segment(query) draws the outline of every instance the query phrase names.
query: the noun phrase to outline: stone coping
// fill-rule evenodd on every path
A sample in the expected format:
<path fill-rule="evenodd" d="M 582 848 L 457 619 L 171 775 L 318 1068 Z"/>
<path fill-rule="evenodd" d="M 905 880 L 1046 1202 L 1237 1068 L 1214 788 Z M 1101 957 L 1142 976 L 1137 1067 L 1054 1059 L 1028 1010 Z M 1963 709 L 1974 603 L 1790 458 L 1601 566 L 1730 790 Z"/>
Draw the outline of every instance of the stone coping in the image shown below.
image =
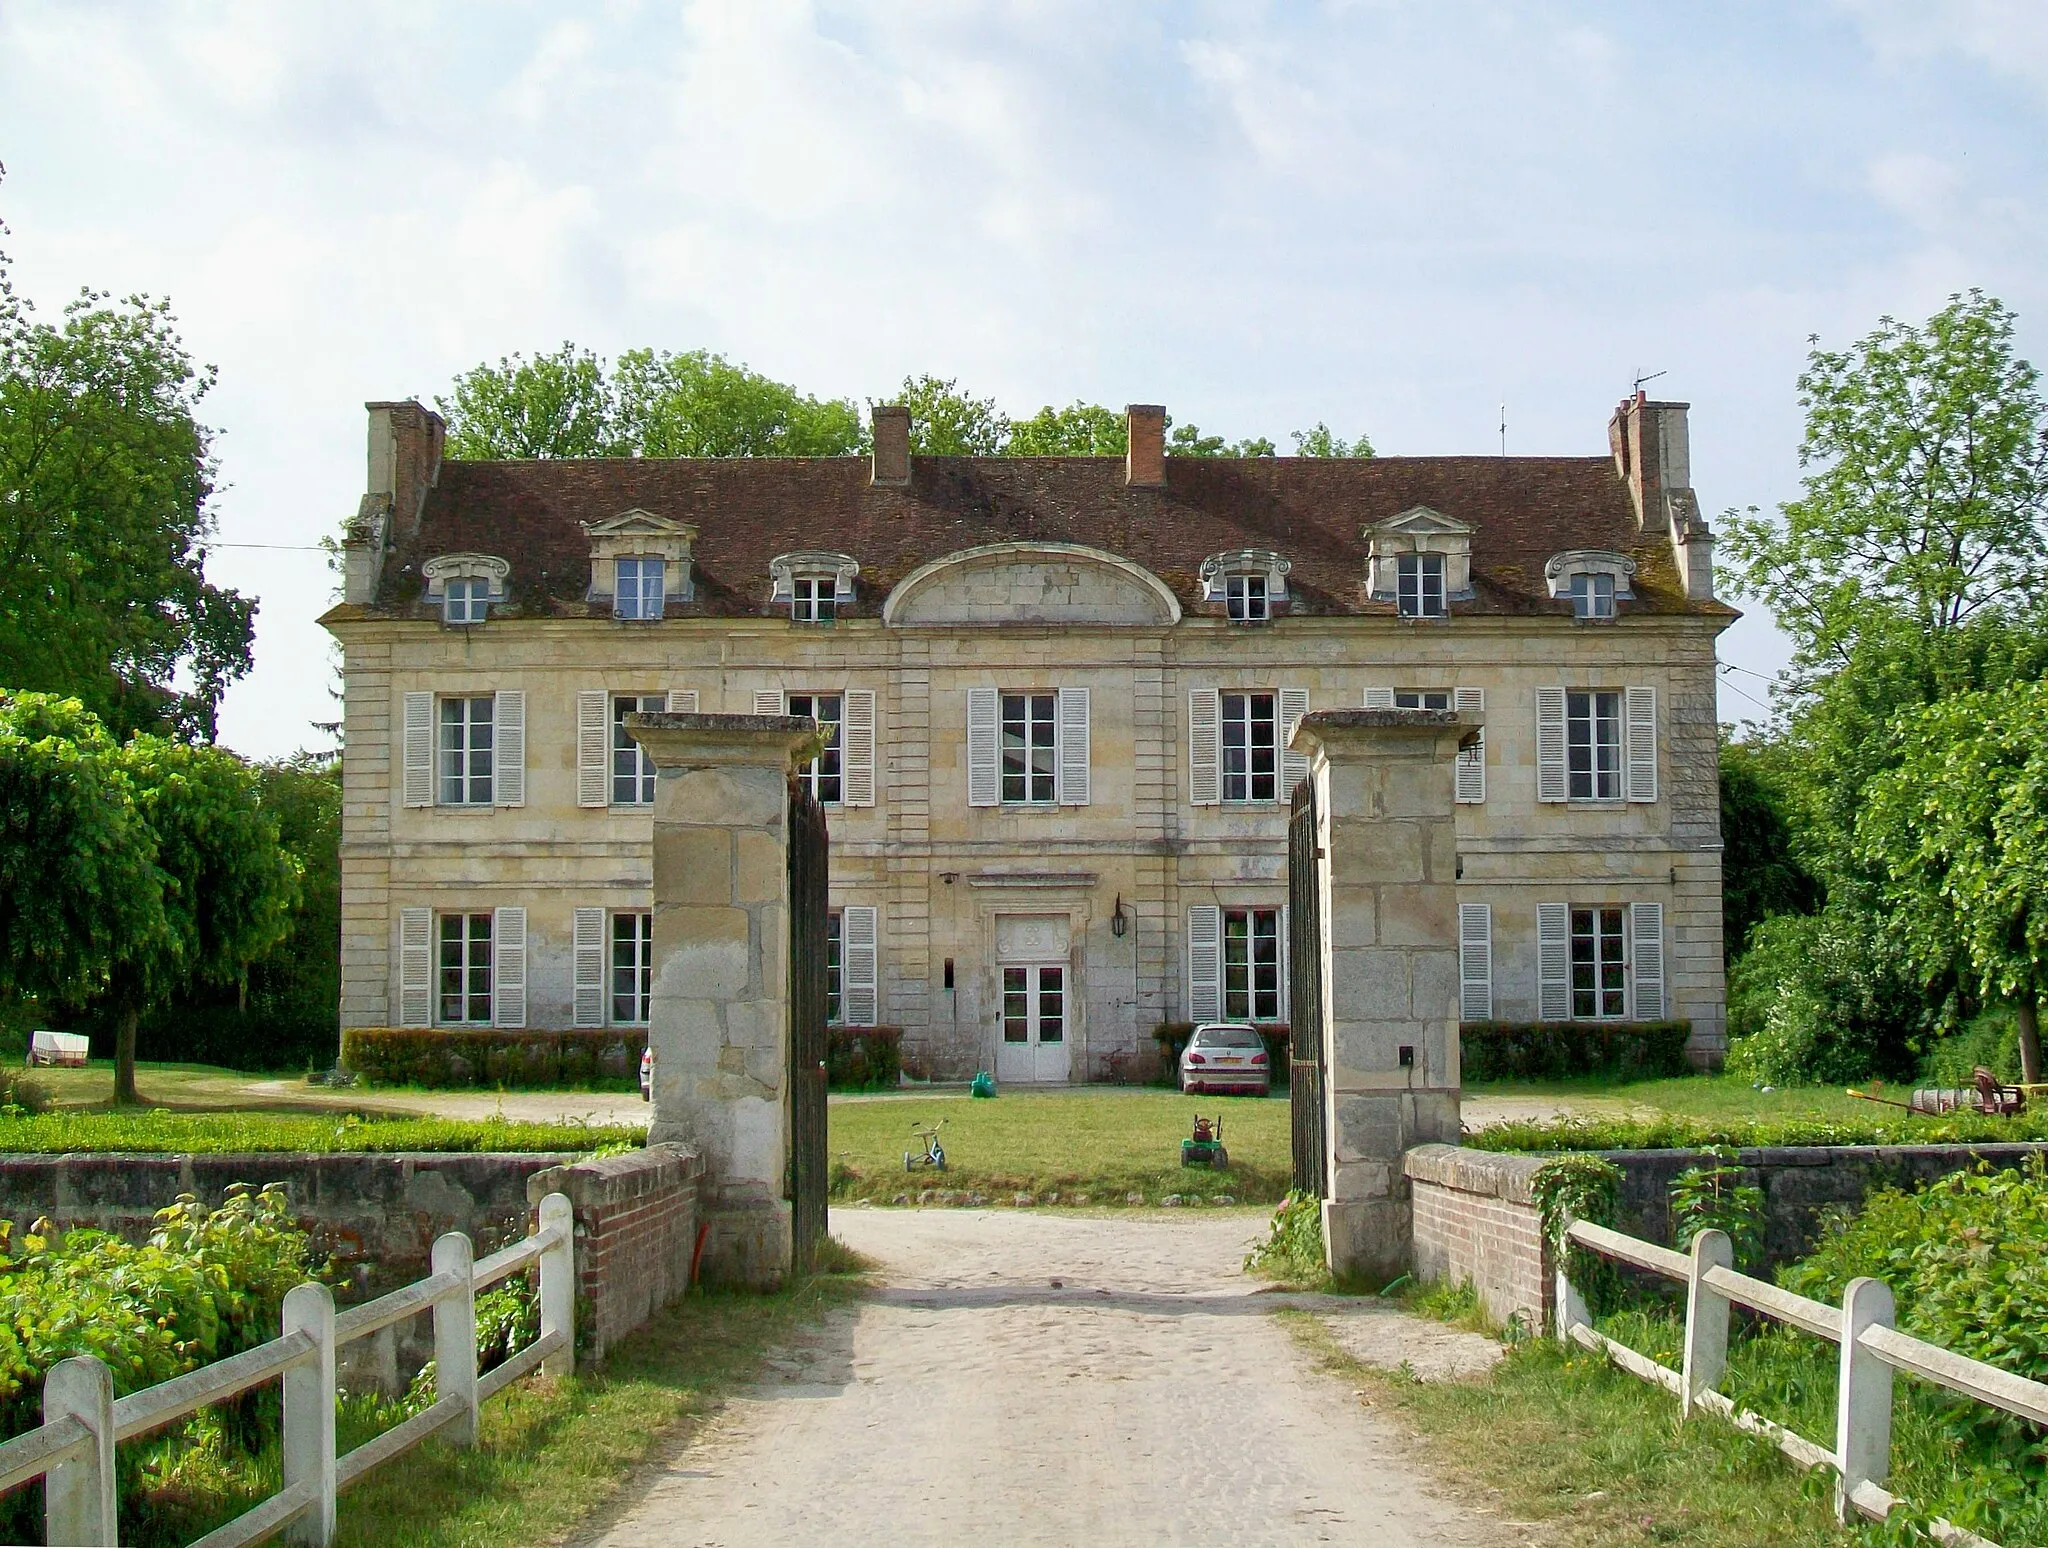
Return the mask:
<path fill-rule="evenodd" d="M 682 1186 L 700 1178 L 704 1169 L 700 1154 L 691 1147 L 677 1143 L 657 1143 L 636 1151 L 559 1165 L 535 1172 L 526 1181 L 528 1201 L 536 1204 L 550 1192 L 563 1192 L 578 1209 L 593 1205 L 615 1204 Z"/>
<path fill-rule="evenodd" d="M 659 769 L 741 765 L 785 768 L 814 756 L 823 744 L 817 721 L 809 716 L 716 714 L 662 711 L 632 713 L 623 721 L 628 734 L 647 749 Z"/>
<path fill-rule="evenodd" d="M 1483 1151 L 1450 1144 L 1436 1143 L 1413 1147 L 1403 1155 L 1403 1172 L 1412 1181 L 1428 1182 L 1460 1191 L 1533 1206 L 1533 1178 L 1550 1156 Z"/>
<path fill-rule="evenodd" d="M 1484 727 L 1484 715 L 1472 711 L 1378 708 L 1313 711 L 1300 719 L 1288 748 L 1297 753 L 1311 753 L 1318 745 L 1377 740 L 1389 733 L 1433 736 L 1448 730 L 1476 731 Z"/>

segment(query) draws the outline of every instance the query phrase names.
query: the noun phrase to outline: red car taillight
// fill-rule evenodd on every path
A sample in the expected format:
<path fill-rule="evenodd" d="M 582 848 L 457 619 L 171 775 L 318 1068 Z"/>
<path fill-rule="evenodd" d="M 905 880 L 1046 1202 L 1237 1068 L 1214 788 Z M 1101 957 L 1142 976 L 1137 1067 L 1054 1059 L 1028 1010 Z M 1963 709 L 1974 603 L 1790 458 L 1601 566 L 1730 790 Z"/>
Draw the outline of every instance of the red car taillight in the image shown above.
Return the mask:
<path fill-rule="evenodd" d="M 1268 1056 L 1264 1051 L 1260 1051 L 1252 1056 L 1250 1062 L 1254 1065 L 1264 1065 L 1268 1063 Z"/>
<path fill-rule="evenodd" d="M 1206 1063 L 1204 1056 L 1195 1052 L 1189 1052 L 1186 1056 L 1186 1063 L 1193 1065 L 1202 1065 Z"/>

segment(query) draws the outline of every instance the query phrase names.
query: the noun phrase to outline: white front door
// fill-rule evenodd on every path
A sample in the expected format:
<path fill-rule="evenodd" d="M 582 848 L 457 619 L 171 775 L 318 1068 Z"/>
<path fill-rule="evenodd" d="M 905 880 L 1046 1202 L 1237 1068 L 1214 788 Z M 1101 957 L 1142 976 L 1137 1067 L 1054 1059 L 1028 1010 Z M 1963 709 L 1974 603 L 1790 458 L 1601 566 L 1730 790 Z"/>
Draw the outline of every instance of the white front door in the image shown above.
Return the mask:
<path fill-rule="evenodd" d="M 1068 968 L 1063 964 L 1004 965 L 1002 969 L 1002 999 L 997 1066 L 998 1080 L 1025 1082 L 1063 1082 L 1069 1078 L 1068 1035 Z"/>

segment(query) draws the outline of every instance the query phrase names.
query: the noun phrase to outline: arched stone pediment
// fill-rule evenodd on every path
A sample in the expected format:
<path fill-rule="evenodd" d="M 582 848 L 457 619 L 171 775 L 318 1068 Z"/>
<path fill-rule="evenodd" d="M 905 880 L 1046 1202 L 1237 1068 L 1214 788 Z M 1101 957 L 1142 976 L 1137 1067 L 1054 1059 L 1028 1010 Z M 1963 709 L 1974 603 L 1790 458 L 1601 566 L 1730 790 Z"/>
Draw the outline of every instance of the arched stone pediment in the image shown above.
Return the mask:
<path fill-rule="evenodd" d="M 920 567 L 896 586 L 883 606 L 883 620 L 891 626 L 996 626 L 1026 624 L 1091 624 L 1164 627 L 1180 621 L 1181 609 L 1169 586 L 1140 565 L 1103 551 L 1075 544 L 1015 542 L 982 546 L 961 551 Z"/>

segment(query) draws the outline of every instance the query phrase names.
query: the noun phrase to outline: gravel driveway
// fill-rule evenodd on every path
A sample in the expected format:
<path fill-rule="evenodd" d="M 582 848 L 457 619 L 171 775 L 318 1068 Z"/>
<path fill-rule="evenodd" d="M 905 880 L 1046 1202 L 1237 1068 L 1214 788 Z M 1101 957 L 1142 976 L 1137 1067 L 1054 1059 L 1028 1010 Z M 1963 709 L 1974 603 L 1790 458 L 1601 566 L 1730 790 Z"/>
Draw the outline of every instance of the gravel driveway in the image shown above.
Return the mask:
<path fill-rule="evenodd" d="M 726 1408 L 694 1442 L 640 1477 L 624 1505 L 582 1541 L 612 1548 L 745 1548 L 774 1544 L 1281 1544 L 1370 1542 L 1374 1548 L 1523 1542 L 1507 1525 L 1433 1495 L 1405 1439 L 1358 1404 L 1345 1384 L 1319 1372 L 1270 1311 L 1287 1302 L 1311 1302 L 1360 1358 L 1454 1371 L 1492 1359 L 1492 1345 L 1364 1302 L 1272 1296 L 1237 1267 L 1264 1218 L 1239 1210 L 1187 1216 L 1083 1216 L 1030 1211 L 835 1210 L 834 1234 L 884 1264 L 881 1289 L 774 1359 L 767 1381 Z"/>

